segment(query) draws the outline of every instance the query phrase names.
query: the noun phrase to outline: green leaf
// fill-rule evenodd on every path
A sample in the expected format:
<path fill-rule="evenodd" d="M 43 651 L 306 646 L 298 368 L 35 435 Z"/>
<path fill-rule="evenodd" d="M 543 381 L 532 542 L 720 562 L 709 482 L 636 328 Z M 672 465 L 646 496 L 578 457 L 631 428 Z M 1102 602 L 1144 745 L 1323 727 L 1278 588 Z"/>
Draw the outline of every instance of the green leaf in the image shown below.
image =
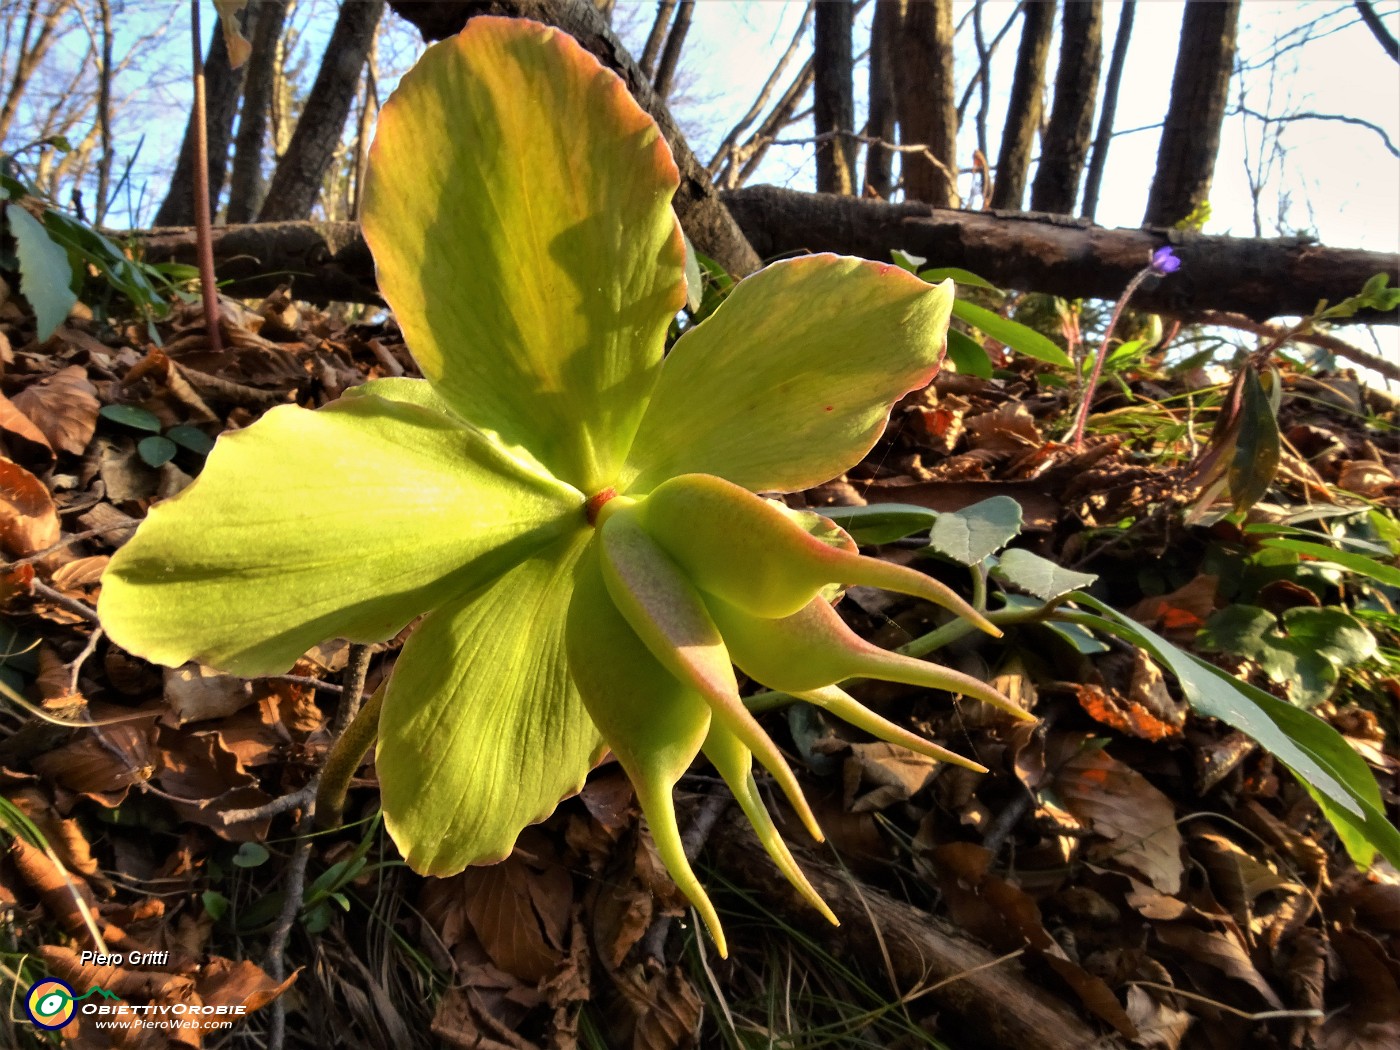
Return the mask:
<path fill-rule="evenodd" d="M 959 374 L 991 379 L 993 372 L 991 360 L 986 350 L 972 338 L 955 329 L 950 329 L 948 333 L 947 352 Z"/>
<path fill-rule="evenodd" d="M 891 257 L 896 266 L 905 271 L 917 275 L 918 268 L 927 262 L 926 258 L 909 253 L 899 249 L 893 249 L 891 253 Z"/>
<path fill-rule="evenodd" d="M 952 308 L 953 316 L 999 341 L 1016 352 L 1059 367 L 1072 368 L 1074 363 L 1067 354 L 1044 335 L 1026 326 L 1003 317 L 991 311 L 963 300 L 956 300 Z"/>
<path fill-rule="evenodd" d="M 1282 538 L 1261 540 L 1260 546 L 1302 554 L 1337 565 L 1391 587 L 1400 587 L 1400 570 L 1361 554 L 1338 550 L 1324 544 L 1299 540 Z"/>
<path fill-rule="evenodd" d="M 942 267 L 927 269 L 919 272 L 918 277 L 930 283 L 939 283 L 950 278 L 957 284 L 980 288 L 996 292 L 1001 292 L 997 287 L 985 279 L 967 270 L 955 267 Z"/>
<path fill-rule="evenodd" d="M 858 543 L 864 545 L 877 545 L 891 542 L 929 529 L 938 516 L 935 512 L 919 506 L 892 503 L 853 507 L 822 507 L 819 512 L 846 531 Z"/>
<path fill-rule="evenodd" d="M 1229 488 L 1235 513 L 1243 514 L 1263 497 L 1273 482 L 1281 456 L 1281 445 L 1276 412 L 1253 367 L 1245 364 L 1241 408 L 1242 418 L 1234 454 L 1229 471 Z M 1275 377 L 1274 388 L 1278 390 L 1279 385 Z"/>
<path fill-rule="evenodd" d="M 1013 548 L 1000 555 L 998 563 L 991 569 L 991 576 L 1005 583 L 1023 590 L 1044 601 L 1050 601 L 1078 588 L 1090 585 L 1098 579 L 1096 575 L 1082 573 L 1063 568 L 1055 563 L 1025 550 Z"/>
<path fill-rule="evenodd" d="M 753 491 L 795 491 L 827 481 L 857 463 L 883 432 L 893 401 L 931 380 L 942 358 L 952 285 L 930 286 L 892 266 L 820 254 L 776 263 L 738 283 L 710 318 L 682 335 L 670 352 L 619 483 L 619 491 L 644 494 L 669 477 L 692 472 L 718 475 Z"/>
<path fill-rule="evenodd" d="M 209 889 L 201 894 L 201 902 L 206 913 L 215 921 L 219 921 L 227 914 L 230 902 L 225 895 Z"/>
<path fill-rule="evenodd" d="M 1281 631 L 1276 615 L 1262 608 L 1236 604 L 1217 611 L 1208 618 L 1197 637 L 1197 645 L 1206 650 L 1239 654 L 1257 663 L 1271 680 L 1285 687 L 1293 701 L 1309 708 L 1328 698 L 1336 686 L 1340 671 L 1357 658 L 1362 662 L 1375 652 L 1374 638 L 1355 619 L 1336 609 L 1292 609 Z"/>
<path fill-rule="evenodd" d="M 270 858 L 269 850 L 257 842 L 243 842 L 232 859 L 233 865 L 243 868 L 252 868 L 260 866 Z"/>
<path fill-rule="evenodd" d="M 368 643 L 390 639 L 417 615 L 497 574 L 565 530 L 583 527 L 580 493 L 533 472 L 478 433 L 420 407 L 361 395 L 313 412 L 293 406 L 276 407 L 251 427 L 220 437 L 199 478 L 178 496 L 153 508 L 134 538 L 117 552 L 105 573 L 98 613 L 114 642 L 157 663 L 175 666 L 193 658 L 232 673 L 250 676 L 284 672 L 308 648 L 333 636 Z"/>
<path fill-rule="evenodd" d="M 110 421 L 138 430 L 154 433 L 159 433 L 162 428 L 159 418 L 149 410 L 136 406 L 121 404 L 109 404 L 100 409 L 99 416 Z"/>
<path fill-rule="evenodd" d="M 1333 728 L 1317 717 L 1233 677 L 1196 656 L 1185 653 L 1149 629 L 1084 593 L 1074 594 L 1073 602 L 1096 610 L 1103 615 L 1077 614 L 1076 621 L 1139 645 L 1177 676 L 1184 695 L 1196 710 L 1245 732 L 1291 769 L 1333 823 L 1350 855 L 1362 866 L 1369 863 L 1377 849 L 1393 864 L 1400 864 L 1400 832 L 1385 818 L 1379 789 L 1366 764 Z"/>
<path fill-rule="evenodd" d="M 182 425 L 171 428 L 164 436 L 180 447 L 202 456 L 208 454 L 214 446 L 215 440 L 194 426 Z"/>
<path fill-rule="evenodd" d="M 492 582 L 429 615 L 407 642 L 388 686 L 381 715 L 376 760 L 386 826 L 411 867 L 419 873 L 446 877 L 470 865 L 505 859 L 522 829 L 549 816 L 561 799 L 577 792 L 605 749 L 571 679 L 565 654 L 564 631 L 576 565 L 588 546 L 588 535 L 562 539 Z"/>
<path fill-rule="evenodd" d="M 77 301 L 77 296 L 70 287 L 73 277 L 66 250 L 49 237 L 42 223 L 17 204 L 11 204 L 4 209 L 10 230 L 15 239 L 20 271 L 20 290 L 35 312 L 37 339 L 47 340 L 64 321 Z"/>
<path fill-rule="evenodd" d="M 685 261 L 684 270 L 686 286 L 686 307 L 693 312 L 698 311 L 702 305 L 704 293 L 703 276 L 698 257 L 688 236 L 683 234 L 685 249 Z"/>
<path fill-rule="evenodd" d="M 162 436 L 150 436 L 141 440 L 137 446 L 138 453 L 143 462 L 152 467 L 159 467 L 173 459 L 178 451 L 178 446 L 172 441 Z"/>
<path fill-rule="evenodd" d="M 956 512 L 938 514 L 930 534 L 930 547 L 935 551 L 961 564 L 969 566 L 979 565 L 989 555 L 995 552 L 1020 533 L 1022 525 L 1022 509 L 1017 501 L 1007 496 L 996 496 Z"/>
<path fill-rule="evenodd" d="M 534 454 L 553 474 L 591 495 L 614 481 L 658 373 L 667 326 L 685 302 L 684 243 L 670 203 L 679 175 L 660 132 L 618 79 L 565 33 L 520 19 L 476 18 L 460 34 L 431 46 L 403 79 L 380 115 L 366 180 L 362 228 L 375 259 L 379 283 L 424 374 L 461 417 Z"/>

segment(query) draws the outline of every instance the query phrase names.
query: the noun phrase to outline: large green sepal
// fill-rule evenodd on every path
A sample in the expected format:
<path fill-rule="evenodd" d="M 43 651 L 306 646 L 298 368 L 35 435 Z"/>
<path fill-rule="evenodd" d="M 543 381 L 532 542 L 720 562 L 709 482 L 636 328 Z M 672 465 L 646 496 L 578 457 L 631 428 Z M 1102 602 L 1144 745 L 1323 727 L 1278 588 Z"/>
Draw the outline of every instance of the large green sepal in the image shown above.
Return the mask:
<path fill-rule="evenodd" d="M 285 672 L 309 647 L 334 636 L 367 643 L 387 640 L 426 610 L 491 578 L 582 520 L 580 493 L 525 467 L 480 433 L 418 405 L 359 395 L 315 411 L 289 406 L 274 409 L 248 428 L 220 437 L 198 479 L 178 496 L 153 508 L 136 535 L 111 559 L 98 608 L 105 629 L 116 643 L 157 663 L 174 666 L 193 659 L 246 676 Z"/>
<path fill-rule="evenodd" d="M 547 817 L 561 799 L 577 792 L 604 748 L 569 673 L 565 651 L 565 624 L 575 569 L 590 537 L 582 531 L 529 558 L 485 587 L 430 614 L 408 640 L 393 673 L 381 715 L 376 761 L 387 828 L 413 870 L 442 877 L 508 856 L 522 828 Z"/>

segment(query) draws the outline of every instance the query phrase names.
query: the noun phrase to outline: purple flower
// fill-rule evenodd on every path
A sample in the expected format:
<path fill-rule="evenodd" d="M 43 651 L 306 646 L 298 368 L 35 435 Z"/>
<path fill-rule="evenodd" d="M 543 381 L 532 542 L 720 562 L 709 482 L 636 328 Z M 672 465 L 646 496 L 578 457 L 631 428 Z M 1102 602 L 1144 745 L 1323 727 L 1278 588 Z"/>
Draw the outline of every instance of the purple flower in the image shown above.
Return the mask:
<path fill-rule="evenodd" d="M 1152 255 L 1150 265 L 1151 270 L 1158 276 L 1165 276 L 1175 272 L 1181 267 L 1181 261 L 1170 246 L 1165 246 L 1155 250 Z"/>

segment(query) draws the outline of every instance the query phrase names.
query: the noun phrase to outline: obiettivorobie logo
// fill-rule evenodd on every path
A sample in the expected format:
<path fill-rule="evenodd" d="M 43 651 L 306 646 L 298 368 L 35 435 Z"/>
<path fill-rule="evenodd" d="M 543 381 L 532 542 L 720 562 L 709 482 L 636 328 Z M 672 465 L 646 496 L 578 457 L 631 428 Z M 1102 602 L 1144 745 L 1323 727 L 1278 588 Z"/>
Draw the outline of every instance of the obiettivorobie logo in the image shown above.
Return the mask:
<path fill-rule="evenodd" d="M 30 1020 L 38 1027 L 50 1030 L 62 1029 L 73 1019 L 77 1004 L 93 996 L 98 996 L 110 1000 L 119 1000 L 118 996 L 94 984 L 82 995 L 78 997 L 66 982 L 53 978 L 44 978 L 33 984 L 26 995 L 25 1004 Z"/>
<path fill-rule="evenodd" d="M 179 1002 L 171 1004 L 128 1004 L 122 997 L 94 983 L 80 996 L 64 981 L 52 977 L 40 979 L 30 987 L 25 997 L 26 1012 L 34 1025 L 47 1030 L 61 1029 L 71 1023 L 78 1014 L 91 1018 L 96 1029 L 133 1028 L 174 1030 L 183 1029 L 213 1031 L 232 1027 L 235 1019 L 244 1017 L 249 1012 L 246 1005 L 222 1005 Z M 121 962 L 121 956 L 107 957 L 84 951 L 82 961 L 92 954 L 99 965 L 115 965 Z M 163 963 L 167 953 L 152 953 L 152 962 Z M 101 1003 L 84 1001 L 94 999 L 108 1000 Z M 134 965 L 138 953 L 132 953 Z"/>

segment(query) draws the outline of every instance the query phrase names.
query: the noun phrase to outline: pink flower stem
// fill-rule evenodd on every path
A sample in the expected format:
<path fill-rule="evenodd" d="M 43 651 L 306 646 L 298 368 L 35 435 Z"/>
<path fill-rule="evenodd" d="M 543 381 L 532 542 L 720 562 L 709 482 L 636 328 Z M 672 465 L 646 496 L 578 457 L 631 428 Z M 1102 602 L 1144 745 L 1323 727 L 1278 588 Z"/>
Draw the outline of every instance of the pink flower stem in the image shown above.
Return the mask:
<path fill-rule="evenodd" d="M 1107 327 L 1090 376 L 1085 385 L 1073 427 L 1067 443 L 1075 450 L 1083 448 L 1083 434 L 1092 398 L 1109 350 L 1110 340 L 1123 311 L 1134 293 L 1145 279 L 1157 272 L 1150 266 L 1138 272 L 1131 280 L 1116 304 Z"/>

